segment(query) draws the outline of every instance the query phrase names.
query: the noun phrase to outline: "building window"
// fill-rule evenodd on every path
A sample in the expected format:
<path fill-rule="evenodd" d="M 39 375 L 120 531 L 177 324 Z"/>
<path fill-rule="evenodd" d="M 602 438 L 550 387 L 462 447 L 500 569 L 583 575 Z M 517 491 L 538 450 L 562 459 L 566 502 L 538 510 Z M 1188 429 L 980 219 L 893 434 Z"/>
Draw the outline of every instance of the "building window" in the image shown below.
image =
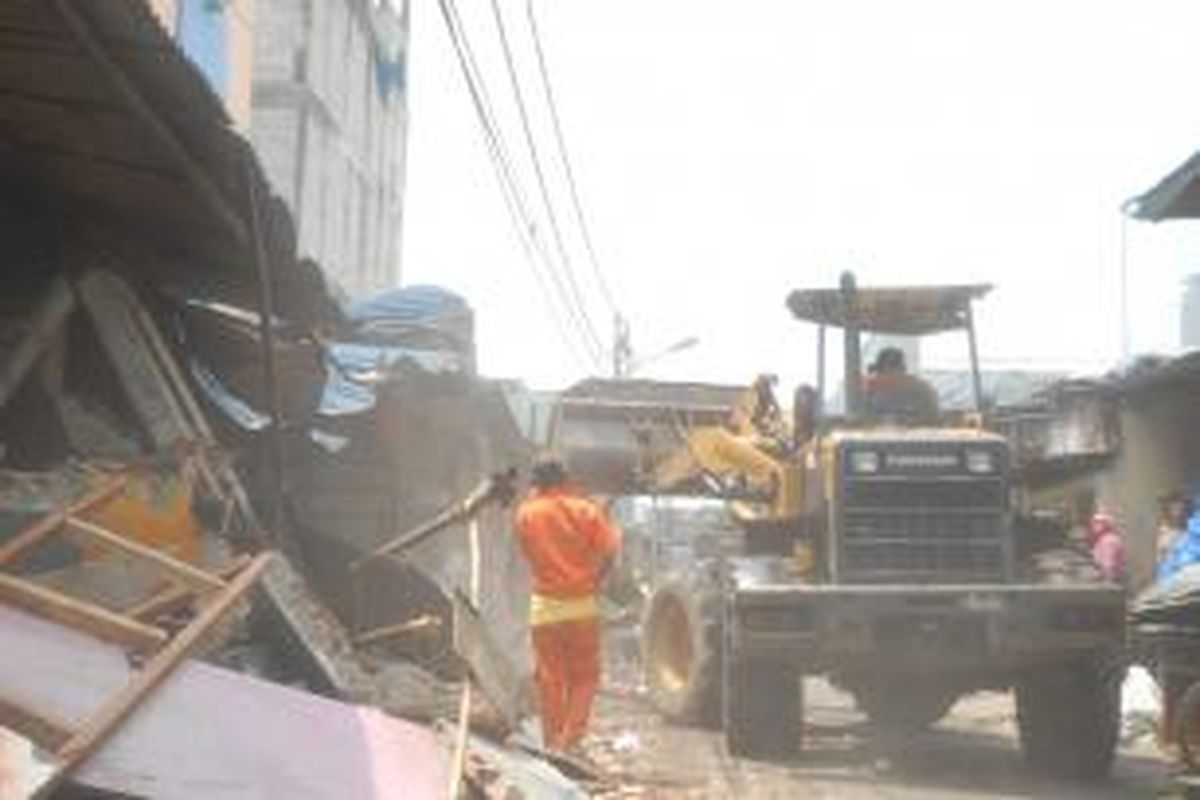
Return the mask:
<path fill-rule="evenodd" d="M 206 78 L 212 88 L 221 98 L 226 99 L 229 85 L 228 24 L 225 0 L 180 0 L 178 7 L 177 36 L 181 47 Z"/>

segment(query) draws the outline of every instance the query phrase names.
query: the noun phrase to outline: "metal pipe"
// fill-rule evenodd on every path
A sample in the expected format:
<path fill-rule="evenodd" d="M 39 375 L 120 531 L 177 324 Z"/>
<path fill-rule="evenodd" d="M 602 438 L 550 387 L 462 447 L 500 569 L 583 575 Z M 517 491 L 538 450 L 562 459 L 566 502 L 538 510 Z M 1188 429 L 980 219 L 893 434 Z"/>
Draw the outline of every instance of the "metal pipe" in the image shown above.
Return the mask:
<path fill-rule="evenodd" d="M 846 271 L 841 275 L 840 286 L 844 315 L 844 391 L 846 401 L 846 415 L 851 418 L 859 417 L 863 413 L 861 367 L 861 349 L 859 333 L 856 280 L 852 272 Z"/>
<path fill-rule="evenodd" d="M 285 488 L 281 401 L 278 384 L 275 356 L 274 315 L 274 301 L 268 255 L 265 248 L 260 211 L 257 179 L 251 151 L 247 148 L 244 153 L 248 208 L 255 264 L 258 282 L 258 308 L 264 379 L 271 421 L 270 436 L 271 485 L 272 489 L 270 527 L 265 537 L 268 542 L 276 541 L 283 535 L 284 517 L 284 494 Z"/>
<path fill-rule="evenodd" d="M 976 411 L 982 413 L 983 409 L 983 398 L 982 379 L 977 348 L 977 340 L 973 316 L 972 304 L 968 301 L 965 314 L 965 323 L 968 336 L 969 354 L 971 367 L 973 398 Z"/>
<path fill-rule="evenodd" d="M 817 334 L 818 343 L 817 348 L 817 417 L 819 418 L 825 406 L 825 397 L 827 382 L 826 372 L 827 368 L 826 361 L 826 345 L 827 325 L 819 324 Z"/>

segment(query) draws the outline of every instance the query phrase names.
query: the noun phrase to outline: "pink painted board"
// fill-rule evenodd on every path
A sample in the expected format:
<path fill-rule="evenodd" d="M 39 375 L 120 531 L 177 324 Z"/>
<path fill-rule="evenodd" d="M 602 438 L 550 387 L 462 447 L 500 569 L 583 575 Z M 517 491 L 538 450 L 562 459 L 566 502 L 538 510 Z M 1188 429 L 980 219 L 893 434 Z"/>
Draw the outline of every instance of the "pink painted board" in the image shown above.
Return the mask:
<path fill-rule="evenodd" d="M 183 664 L 82 769 L 77 779 L 97 788 L 170 800 L 244 800 L 274 798 L 358 800 L 417 800 L 445 796 L 449 754 L 430 729 L 375 710 L 335 701 L 195 661 Z M 122 686 L 133 674 L 122 650 L 79 633 L 8 608 L 0 607 L 0 693 L 70 722 L 81 722 Z"/>

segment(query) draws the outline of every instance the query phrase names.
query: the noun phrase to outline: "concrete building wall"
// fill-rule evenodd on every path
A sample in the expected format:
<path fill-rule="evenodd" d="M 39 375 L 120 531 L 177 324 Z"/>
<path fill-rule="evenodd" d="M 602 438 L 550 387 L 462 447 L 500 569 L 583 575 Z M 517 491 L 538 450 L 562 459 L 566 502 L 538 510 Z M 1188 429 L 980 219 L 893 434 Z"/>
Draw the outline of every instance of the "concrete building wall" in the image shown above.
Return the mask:
<path fill-rule="evenodd" d="M 353 295 L 399 284 L 401 207 L 407 122 L 404 72 L 407 44 L 407 12 L 378 7 L 367 0 L 258 0 L 251 135 L 272 183 L 289 204 L 296 218 L 301 254 L 316 259 L 336 282 Z"/>
<path fill-rule="evenodd" d="M 1187 350 L 1200 348 L 1200 274 L 1192 274 L 1185 281 L 1183 298 L 1181 308 L 1180 331 L 1180 345 Z"/>
<path fill-rule="evenodd" d="M 1168 491 L 1187 488 L 1200 472 L 1200 409 L 1195 402 L 1196 393 L 1200 388 L 1200 378 L 1140 391 L 1125 401 L 1121 410 L 1121 451 L 1109 469 L 1098 475 L 1095 484 L 1097 501 L 1115 512 L 1125 536 L 1134 586 L 1140 586 L 1150 581 L 1154 573 L 1157 511 L 1157 498 Z"/>
<path fill-rule="evenodd" d="M 251 72 L 254 61 L 255 4 L 260 0 L 149 0 L 149 5 L 167 31 L 172 35 L 209 81 L 211 87 L 224 101 L 229 116 L 239 130 L 245 132 L 249 130 L 251 115 Z"/>

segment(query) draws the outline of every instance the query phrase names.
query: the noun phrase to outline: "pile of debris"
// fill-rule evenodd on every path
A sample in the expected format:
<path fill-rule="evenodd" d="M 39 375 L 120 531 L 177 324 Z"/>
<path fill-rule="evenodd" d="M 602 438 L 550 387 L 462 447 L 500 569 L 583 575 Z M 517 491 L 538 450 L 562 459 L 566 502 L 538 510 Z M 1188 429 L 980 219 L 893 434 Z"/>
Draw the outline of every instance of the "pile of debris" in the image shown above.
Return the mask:
<path fill-rule="evenodd" d="M 193 395 L 195 369 L 180 368 L 193 354 L 162 338 L 160 328 L 130 286 L 112 272 L 89 272 L 75 281 L 54 281 L 8 354 L 8 393 L 24 400 L 0 408 L 0 419 L 11 429 L 18 419 L 61 437 L 62 450 L 47 448 L 45 436 L 8 450 L 0 479 L 0 649 L 21 655 L 0 665 L 0 723 L 28 757 L 8 782 L 41 782 L 45 792 L 62 780 L 131 796 L 211 797 L 253 789 L 269 796 L 389 797 L 441 795 L 455 777 L 489 787 L 556 787 L 555 796 L 571 796 L 578 788 L 530 751 L 497 745 L 527 711 L 521 669 L 486 632 L 495 626 L 482 618 L 482 524 L 488 527 L 487 551 L 505 553 L 504 516 L 491 501 L 512 497 L 514 475 L 494 478 L 397 539 L 397 519 L 412 520 L 412 509 L 354 527 L 361 506 L 412 498 L 448 474 L 428 471 L 427 449 L 406 460 L 404 426 L 383 446 L 363 447 L 353 420 L 339 432 L 348 440 L 325 465 L 312 456 L 325 448 L 308 436 L 309 449 L 291 451 L 283 500 L 298 533 L 285 539 L 261 525 L 264 488 L 256 459 L 231 459 L 230 452 L 253 450 L 261 430 L 219 435 L 230 419 L 210 416 L 216 404 Z M 422 383 L 410 374 L 392 374 L 368 387 L 379 392 L 368 430 L 382 424 L 377 415 L 417 409 L 442 426 L 463 424 L 462 418 L 438 419 L 436 403 L 385 404 Z M 438 457 L 457 470 L 435 494 L 455 492 L 469 470 L 479 468 L 490 433 L 479 418 L 463 434 L 469 447 L 440 447 Z M 305 574 L 315 551 L 334 598 L 370 597 L 366 615 L 346 616 L 328 608 Z M 341 468 L 390 476 L 355 488 L 352 502 L 338 503 L 341 481 L 327 480 L 347 453 L 358 459 Z M 489 556 L 489 592 L 503 601 L 521 595 Z M 461 716 L 475 734 L 455 762 L 452 730 Z M 324 526 L 341 508 L 339 536 L 324 535 Z M 453 537 L 469 523 L 475 533 L 470 548 Z M 460 580 L 455 561 L 468 562 L 475 581 Z M 464 685 L 483 690 L 463 706 Z M 295 513 L 305 501 L 316 503 L 312 514 Z M 468 386 L 480 385 L 471 375 L 456 374 Z M 411 561 L 396 555 L 422 549 Z"/>

